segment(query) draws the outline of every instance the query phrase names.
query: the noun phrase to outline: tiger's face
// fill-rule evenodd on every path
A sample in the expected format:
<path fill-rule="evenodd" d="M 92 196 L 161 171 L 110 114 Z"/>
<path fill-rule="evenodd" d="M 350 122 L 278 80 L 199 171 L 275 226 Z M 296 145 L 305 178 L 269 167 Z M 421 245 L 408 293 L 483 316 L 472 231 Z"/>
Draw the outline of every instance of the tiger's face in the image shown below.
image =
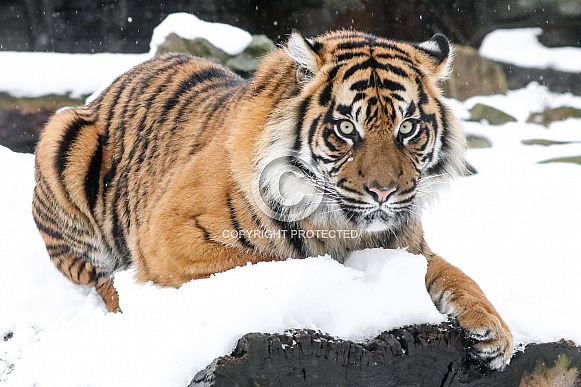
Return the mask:
<path fill-rule="evenodd" d="M 317 166 L 318 175 L 308 177 L 324 196 L 318 212 L 342 220 L 362 231 L 370 232 L 395 231 L 403 226 L 409 219 L 420 215 L 422 205 L 434 194 L 432 188 L 463 169 L 464 136 L 457 122 L 440 99 L 437 82 L 447 75 L 451 50 L 448 42 L 442 35 L 416 46 L 377 38 L 366 34 L 344 31 L 309 41 L 299 36 L 290 37 L 288 53 L 299 63 L 297 75 L 303 84 L 302 107 L 299 118 L 302 122 L 301 143 L 298 147 L 303 158 L 311 158 Z"/>
<path fill-rule="evenodd" d="M 419 213 L 413 209 L 418 205 L 418 183 L 433 158 L 437 144 L 432 135 L 433 129 L 418 107 L 418 89 L 408 80 L 401 79 L 397 82 L 402 88 L 394 98 L 393 91 L 361 84 L 359 75 L 355 80 L 347 80 L 333 96 L 335 102 L 323 116 L 315 132 L 319 140 L 311 146 L 312 157 L 318 162 L 333 190 L 331 195 L 345 217 L 360 230 L 372 232 L 396 228 L 410 216 Z M 383 75 L 372 69 L 368 69 L 359 74 L 369 79 Z M 345 76 L 339 72 L 336 76 Z"/>

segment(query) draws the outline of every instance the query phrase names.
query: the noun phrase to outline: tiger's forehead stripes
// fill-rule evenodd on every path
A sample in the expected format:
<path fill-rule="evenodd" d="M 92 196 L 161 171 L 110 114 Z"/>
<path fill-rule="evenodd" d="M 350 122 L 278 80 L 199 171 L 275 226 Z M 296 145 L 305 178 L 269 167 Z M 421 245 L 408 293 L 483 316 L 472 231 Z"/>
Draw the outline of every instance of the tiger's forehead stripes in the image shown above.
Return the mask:
<path fill-rule="evenodd" d="M 342 116 L 349 117 L 362 124 L 362 132 L 371 127 L 377 127 L 377 121 L 383 121 L 384 125 L 394 125 L 399 117 L 407 116 L 405 111 L 415 96 L 414 84 L 409 83 L 410 78 L 419 75 L 416 67 L 406 51 L 395 46 L 392 42 L 369 36 L 344 31 L 338 34 L 342 42 L 336 43 L 332 37 L 327 37 L 313 43 L 313 48 L 323 57 L 328 57 L 334 65 L 327 71 L 327 82 L 319 94 L 318 102 L 323 106 L 333 109 Z M 345 37 L 351 38 L 348 42 L 343 41 Z M 401 102 L 407 107 L 402 109 Z M 394 62 L 394 57 L 399 58 Z M 359 114 L 354 113 L 359 109 Z"/>

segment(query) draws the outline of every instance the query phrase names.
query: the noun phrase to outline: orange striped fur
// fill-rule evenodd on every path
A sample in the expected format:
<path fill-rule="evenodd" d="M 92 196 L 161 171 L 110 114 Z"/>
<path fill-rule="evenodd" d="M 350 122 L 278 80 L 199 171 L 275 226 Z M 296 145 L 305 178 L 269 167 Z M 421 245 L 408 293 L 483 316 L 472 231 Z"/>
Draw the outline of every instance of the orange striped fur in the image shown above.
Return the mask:
<path fill-rule="evenodd" d="M 36 151 L 36 185 L 33 202 L 33 214 L 54 265 L 71 281 L 96 287 L 110 311 L 120 310 L 111 274 L 130 266 L 136 267 L 138 279 L 172 287 L 244 264 L 272 260 L 329 254 L 341 262 L 353 250 L 376 247 L 408 249 L 429 259 L 425 286 L 438 309 L 455 317 L 476 342 L 473 354 L 491 369 L 503 368 L 512 355 L 512 339 L 509 329 L 474 281 L 431 251 L 422 235 L 421 209 L 450 178 L 463 172 L 465 137 L 456 118 L 441 99 L 438 83 L 448 75 L 453 50 L 441 34 L 415 46 L 353 31 L 336 31 L 309 40 L 294 32 L 285 46 L 266 56 L 252 80 L 247 81 L 215 63 L 181 54 L 164 55 L 141 64 L 119 77 L 90 105 L 66 109 L 56 114 L 47 125 Z"/>

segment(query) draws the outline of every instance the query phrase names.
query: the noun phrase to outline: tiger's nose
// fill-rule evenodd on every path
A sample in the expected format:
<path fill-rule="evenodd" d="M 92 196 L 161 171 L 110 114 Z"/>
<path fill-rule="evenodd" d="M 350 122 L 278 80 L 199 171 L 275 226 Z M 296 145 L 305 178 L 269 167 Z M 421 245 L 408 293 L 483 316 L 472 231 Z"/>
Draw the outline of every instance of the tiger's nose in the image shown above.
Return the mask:
<path fill-rule="evenodd" d="M 390 195 L 396 191 L 397 187 L 394 186 L 382 187 L 377 186 L 379 185 L 373 184 L 370 186 L 364 183 L 364 190 L 373 197 L 375 201 L 376 201 L 380 204 L 386 202 Z"/>

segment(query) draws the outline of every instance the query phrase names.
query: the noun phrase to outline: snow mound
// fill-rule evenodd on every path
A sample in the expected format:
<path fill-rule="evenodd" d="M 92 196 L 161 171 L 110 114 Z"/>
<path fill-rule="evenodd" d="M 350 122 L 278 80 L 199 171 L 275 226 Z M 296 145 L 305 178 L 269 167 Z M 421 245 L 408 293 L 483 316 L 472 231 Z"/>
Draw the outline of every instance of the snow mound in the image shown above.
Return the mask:
<path fill-rule="evenodd" d="M 548 68 L 568 72 L 581 72 L 581 48 L 568 47 L 556 48 L 549 48 L 542 45 L 537 38 L 542 32 L 542 28 L 524 28 L 520 29 L 502 29 L 496 30 L 488 34 L 484 39 L 479 50 L 481 55 L 492 60 L 513 64 L 523 67 L 544 68 Z"/>
<path fill-rule="evenodd" d="M 195 16 L 187 13 L 175 13 L 169 15 L 154 29 L 152 38 L 150 44 L 150 56 L 154 55 L 158 46 L 165 41 L 166 37 L 172 33 L 186 39 L 204 38 L 215 46 L 230 55 L 236 55 L 242 52 L 251 42 L 252 38 L 251 34 L 244 30 L 227 24 L 207 22 L 201 20 Z"/>

